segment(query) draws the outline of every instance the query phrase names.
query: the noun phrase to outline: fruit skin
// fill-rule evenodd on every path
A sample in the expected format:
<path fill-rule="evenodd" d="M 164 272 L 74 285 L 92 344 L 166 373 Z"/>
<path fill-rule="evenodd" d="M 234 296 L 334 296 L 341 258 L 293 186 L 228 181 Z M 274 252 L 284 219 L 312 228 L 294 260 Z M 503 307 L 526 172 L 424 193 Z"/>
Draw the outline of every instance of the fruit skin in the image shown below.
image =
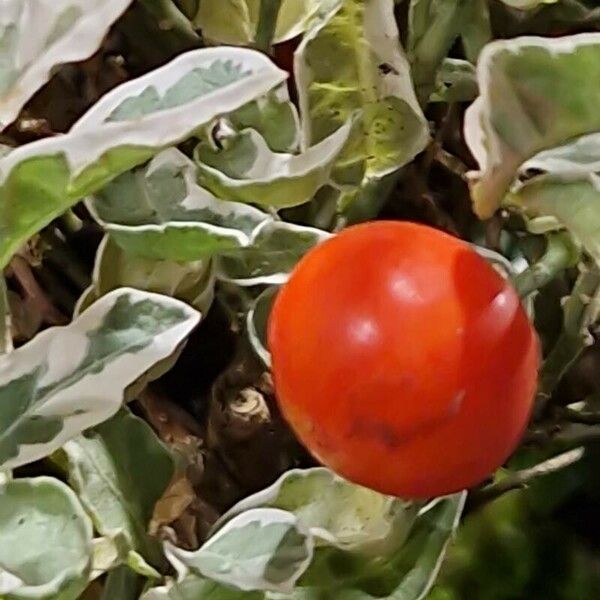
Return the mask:
<path fill-rule="evenodd" d="M 350 480 L 387 494 L 418 499 L 449 494 L 478 484 L 503 463 L 515 448 L 529 419 L 536 387 L 539 353 L 538 339 L 514 289 L 466 243 L 434 229 L 413 223 L 379 221 L 351 227 L 310 251 L 298 264 L 287 284 L 279 291 L 269 320 L 268 341 L 272 357 L 274 382 L 281 411 L 301 441 L 319 461 Z"/>

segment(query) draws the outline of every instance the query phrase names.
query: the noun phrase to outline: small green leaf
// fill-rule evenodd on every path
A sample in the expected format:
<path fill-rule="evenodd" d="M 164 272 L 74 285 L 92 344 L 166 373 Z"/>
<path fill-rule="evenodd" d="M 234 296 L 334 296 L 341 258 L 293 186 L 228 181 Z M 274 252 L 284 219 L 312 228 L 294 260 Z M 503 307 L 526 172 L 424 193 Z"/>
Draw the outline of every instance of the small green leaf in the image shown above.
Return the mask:
<path fill-rule="evenodd" d="M 68 457 L 69 465 L 69 482 L 80 498 L 82 503 L 93 520 L 97 531 L 103 536 L 124 538 L 126 544 L 120 544 L 120 553 L 125 561 L 126 554 L 132 550 L 139 552 L 148 560 L 155 564 L 160 563 L 160 550 L 157 542 L 148 536 L 147 531 L 155 504 L 162 495 L 170 482 L 175 470 L 174 459 L 145 422 L 134 416 L 127 409 L 123 409 L 111 419 L 66 443 L 63 448 Z"/>
<path fill-rule="evenodd" d="M 146 166 L 124 174 L 103 189 L 88 206 L 99 222 L 111 236 L 127 253 L 154 260 L 179 261 L 197 261 L 221 252 L 249 245 L 254 231 L 258 226 L 271 217 L 256 208 L 235 202 L 222 201 L 196 183 L 196 167 L 189 159 L 174 147 L 158 155 Z"/>
<path fill-rule="evenodd" d="M 250 45 L 254 43 L 259 18 L 260 0 L 202 0 L 194 21 L 196 25 L 207 39 L 226 44 L 239 45 Z M 318 8 L 319 0 L 281 0 L 281 6 L 278 14 L 273 42 L 278 43 L 295 37 L 303 32 L 311 16 Z"/>
<path fill-rule="evenodd" d="M 330 135 L 299 155 L 276 153 L 272 152 L 263 137 L 254 130 L 250 129 L 229 140 L 223 150 L 216 149 L 205 143 L 198 146 L 195 153 L 195 158 L 198 166 L 200 184 L 223 199 L 280 208 L 300 205 L 311 199 L 319 188 L 327 183 L 334 164 L 348 139 L 351 127 L 350 123 L 346 123 Z"/>
<path fill-rule="evenodd" d="M 46 476 L 32 479 L 17 479 L 0 484 L 0 597 L 10 600 L 74 600 L 80 596 L 87 584 L 92 555 L 92 525 L 72 490 L 58 480 Z"/>
<path fill-rule="evenodd" d="M 226 119 L 235 131 L 239 132 L 245 129 L 253 129 L 262 135 L 271 150 L 281 153 L 297 151 L 299 143 L 299 119 L 295 105 L 290 101 L 286 86 L 281 86 L 263 97 L 244 106 L 228 115 Z"/>
<path fill-rule="evenodd" d="M 585 175 L 549 174 L 537 177 L 523 184 L 507 197 L 507 202 L 521 207 L 533 216 L 553 216 L 577 240 L 594 259 L 600 263 L 600 177 L 593 174 Z"/>
<path fill-rule="evenodd" d="M 216 259 L 216 274 L 219 279 L 235 283 L 242 286 L 265 285 L 277 285 L 285 282 L 298 261 L 312 248 L 332 235 L 327 232 L 314 228 L 297 225 L 281 221 L 270 220 L 263 223 L 254 233 L 251 246 L 232 252 L 224 253 Z"/>
<path fill-rule="evenodd" d="M 108 234 L 101 242 L 97 250 L 92 284 L 79 300 L 75 312 L 79 314 L 99 298 L 112 291 L 121 287 L 128 287 L 169 296 L 185 302 L 204 314 L 208 312 L 213 300 L 215 279 L 212 261 L 206 259 L 184 263 L 168 260 L 156 260 L 129 253 L 118 245 Z"/>
<path fill-rule="evenodd" d="M 291 593 L 296 582 L 312 559 L 313 547 L 312 537 L 304 533 L 294 515 L 286 511 L 269 508 L 258 508 L 246 511 L 229 520 L 198 550 L 193 552 L 183 550 L 166 543 L 166 552 L 171 562 L 178 567 L 181 576 L 187 576 L 190 572 L 244 591 L 258 590 Z"/>
<path fill-rule="evenodd" d="M 475 99 L 478 94 L 478 84 L 477 84 L 475 67 L 467 61 L 447 58 L 442 63 L 436 75 L 436 88 L 430 98 L 430 102 L 469 102 Z"/>
<path fill-rule="evenodd" d="M 110 418 L 121 405 L 125 388 L 156 364 L 172 355 L 199 321 L 198 313 L 181 302 L 162 296 L 121 288 L 103 297 L 68 326 L 50 329 L 40 334 L 27 344 L 0 358 L 0 469 L 10 469 L 44 457 L 84 430 Z"/>
<path fill-rule="evenodd" d="M 271 368 L 271 356 L 268 349 L 267 338 L 267 330 L 268 318 L 275 298 L 278 291 L 278 286 L 272 286 L 266 288 L 257 298 L 247 315 L 246 321 L 246 325 L 250 342 L 254 350 L 264 363 L 267 368 Z"/>

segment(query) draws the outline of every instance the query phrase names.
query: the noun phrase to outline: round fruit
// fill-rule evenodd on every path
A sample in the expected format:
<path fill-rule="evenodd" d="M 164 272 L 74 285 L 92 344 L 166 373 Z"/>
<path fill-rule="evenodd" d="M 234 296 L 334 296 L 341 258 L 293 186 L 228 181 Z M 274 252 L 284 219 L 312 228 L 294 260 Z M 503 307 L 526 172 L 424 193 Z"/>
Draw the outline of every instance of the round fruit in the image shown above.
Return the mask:
<path fill-rule="evenodd" d="M 432 228 L 407 222 L 374 222 L 352 227 L 313 249 L 300 261 L 287 284 L 279 291 L 270 317 L 268 334 L 276 393 L 283 414 L 306 447 L 321 462 L 348 479 L 381 492 L 407 498 L 425 498 L 448 494 L 480 483 L 507 459 L 522 435 L 532 408 L 539 363 L 538 340 L 514 289 L 466 243 Z"/>

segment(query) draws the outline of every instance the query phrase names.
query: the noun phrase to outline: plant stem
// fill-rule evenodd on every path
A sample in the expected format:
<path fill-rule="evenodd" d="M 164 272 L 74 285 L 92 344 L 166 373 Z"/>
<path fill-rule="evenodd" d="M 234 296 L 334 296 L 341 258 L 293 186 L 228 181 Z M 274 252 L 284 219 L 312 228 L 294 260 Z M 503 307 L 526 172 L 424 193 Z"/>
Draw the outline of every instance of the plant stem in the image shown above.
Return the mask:
<path fill-rule="evenodd" d="M 141 0 L 141 3 L 144 7 L 156 20 L 160 29 L 164 31 L 174 32 L 183 42 L 194 45 L 199 44 L 200 38 L 185 15 L 179 9 L 172 0 Z"/>
<path fill-rule="evenodd" d="M 8 291 L 4 277 L 0 272 L 0 354 L 6 354 L 12 351 L 13 347 L 12 341 L 11 330 L 10 308 L 8 298 Z"/>
<path fill-rule="evenodd" d="M 140 576 L 135 572 L 124 565 L 122 565 L 109 572 L 105 583 L 101 600 L 113 600 L 117 598 L 121 600 L 133 600 L 139 597 L 141 580 Z"/>
<path fill-rule="evenodd" d="M 256 41 L 256 47 L 264 52 L 269 53 L 275 33 L 276 25 L 279 12 L 281 5 L 281 0 L 260 0 L 260 9 L 255 41 Z"/>
<path fill-rule="evenodd" d="M 48 298 L 34 276 L 30 266 L 26 259 L 17 254 L 11 260 L 10 267 L 23 292 L 24 295 L 28 297 L 40 314 L 45 322 L 50 325 L 64 325 L 69 321 L 54 305 Z"/>
<path fill-rule="evenodd" d="M 583 455 L 584 449 L 581 446 L 563 453 L 548 460 L 542 462 L 530 468 L 515 472 L 510 474 L 503 479 L 480 489 L 471 494 L 469 501 L 469 509 L 478 508 L 487 503 L 496 499 L 509 491 L 520 489 L 526 487 L 528 483 L 537 478 L 554 472 L 560 470 L 577 462 Z"/>
<path fill-rule="evenodd" d="M 553 391 L 564 375 L 585 349 L 594 342 L 588 329 L 598 320 L 600 305 L 600 269 L 595 265 L 583 269 L 578 278 L 571 294 L 564 305 L 564 321 L 563 330 L 554 346 L 546 358 L 541 371 L 540 386 L 537 413 L 544 409 Z"/>
<path fill-rule="evenodd" d="M 539 260 L 513 279 L 513 284 L 519 294 L 523 298 L 548 284 L 560 273 L 566 269 L 575 265 L 579 257 L 579 250 L 567 232 L 548 234 L 546 251 Z"/>
<path fill-rule="evenodd" d="M 75 234 L 80 232 L 83 226 L 83 221 L 74 213 L 72 209 L 69 209 L 59 217 L 59 222 L 62 230 L 67 234 Z"/>
<path fill-rule="evenodd" d="M 48 263 L 54 267 L 77 287 L 81 291 L 85 290 L 91 283 L 91 278 L 86 267 L 81 262 L 77 256 L 61 238 L 51 228 L 47 228 L 40 233 L 40 236 L 49 247 L 44 256 Z"/>
<path fill-rule="evenodd" d="M 589 425 L 600 425 L 600 412 L 580 411 L 582 412 L 569 408 L 565 408 L 560 411 L 560 416 L 573 423 Z"/>

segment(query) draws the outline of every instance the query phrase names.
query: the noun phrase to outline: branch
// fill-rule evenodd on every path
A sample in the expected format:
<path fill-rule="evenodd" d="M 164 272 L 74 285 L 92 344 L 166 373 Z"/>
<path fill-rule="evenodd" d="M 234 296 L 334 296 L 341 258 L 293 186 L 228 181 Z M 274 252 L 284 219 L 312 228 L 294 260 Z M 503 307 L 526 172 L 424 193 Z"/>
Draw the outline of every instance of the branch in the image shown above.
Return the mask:
<path fill-rule="evenodd" d="M 5 354 L 10 352 L 13 348 L 11 330 L 11 325 L 10 308 L 8 298 L 8 291 L 4 277 L 0 272 L 0 354 Z"/>
<path fill-rule="evenodd" d="M 564 320 L 563 329 L 557 341 L 545 360 L 541 370 L 540 379 L 540 385 L 536 410 L 538 416 L 543 413 L 554 390 L 564 375 L 585 349 L 593 343 L 589 329 L 598 319 L 600 308 L 600 270 L 595 264 L 590 267 L 584 267 L 577 280 L 571 294 L 567 299 L 564 305 Z"/>
<path fill-rule="evenodd" d="M 536 465 L 533 467 L 512 473 L 508 475 L 503 479 L 478 490 L 471 494 L 469 501 L 469 506 L 471 510 L 496 499 L 507 492 L 524 488 L 533 480 L 539 477 L 550 474 L 571 465 L 580 460 L 584 453 L 584 448 L 580 447 L 561 454 Z"/>
<path fill-rule="evenodd" d="M 193 46 L 200 44 L 200 38 L 184 13 L 179 10 L 172 0 L 140 0 L 143 7 L 156 19 L 159 29 L 165 31 L 174 32 L 182 41 Z"/>
<path fill-rule="evenodd" d="M 274 36 L 279 12 L 281 5 L 281 0 L 260 0 L 260 10 L 256 34 L 256 47 L 264 52 L 269 52 Z"/>
<path fill-rule="evenodd" d="M 9 267 L 20 286 L 24 295 L 28 297 L 44 320 L 49 325 L 64 325 L 69 321 L 54 305 L 48 298 L 37 281 L 31 270 L 30 266 L 26 259 L 16 254 L 11 261 Z"/>
<path fill-rule="evenodd" d="M 44 259 L 60 273 L 63 275 L 82 292 L 91 284 L 91 278 L 86 267 L 81 261 L 75 252 L 70 249 L 67 243 L 61 239 L 55 232 L 52 226 L 40 232 L 40 237 L 48 247 L 44 249 Z"/>
<path fill-rule="evenodd" d="M 569 408 L 565 408 L 560 411 L 560 416 L 572 423 L 575 423 L 587 425 L 600 425 L 600 412 L 580 411 Z"/>
<path fill-rule="evenodd" d="M 523 298 L 551 282 L 558 274 L 576 264 L 580 256 L 580 252 L 569 233 L 563 232 L 548 234 L 546 250 L 540 259 L 513 279 L 513 284 L 519 294 Z"/>

